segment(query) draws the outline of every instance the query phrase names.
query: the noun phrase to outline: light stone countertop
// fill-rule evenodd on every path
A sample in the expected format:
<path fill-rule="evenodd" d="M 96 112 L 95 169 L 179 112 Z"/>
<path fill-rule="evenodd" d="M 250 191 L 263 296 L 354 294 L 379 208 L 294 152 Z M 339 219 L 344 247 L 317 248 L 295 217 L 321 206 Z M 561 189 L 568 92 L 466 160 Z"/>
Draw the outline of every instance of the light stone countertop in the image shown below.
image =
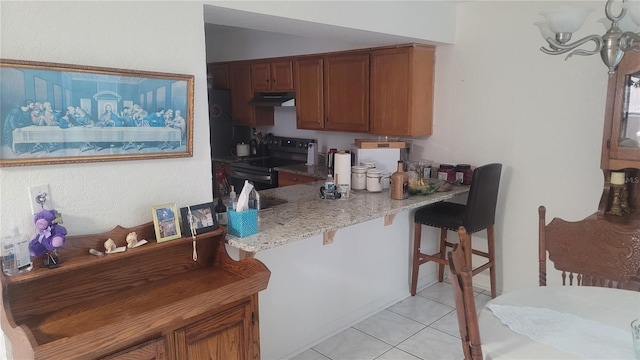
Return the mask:
<path fill-rule="evenodd" d="M 262 199 L 272 197 L 283 199 L 289 202 L 259 212 L 258 233 L 241 238 L 227 234 L 227 243 L 246 252 L 253 253 L 284 245 L 288 243 L 353 225 L 370 220 L 396 214 L 408 210 L 451 198 L 469 191 L 469 186 L 454 186 L 451 191 L 443 192 L 436 192 L 430 195 L 414 195 L 405 200 L 394 200 L 390 198 L 389 189 L 378 193 L 373 193 L 365 191 L 352 191 L 350 198 L 345 200 L 324 200 L 319 197 L 319 188 L 324 184 L 324 181 L 289 186 L 259 191 Z"/>

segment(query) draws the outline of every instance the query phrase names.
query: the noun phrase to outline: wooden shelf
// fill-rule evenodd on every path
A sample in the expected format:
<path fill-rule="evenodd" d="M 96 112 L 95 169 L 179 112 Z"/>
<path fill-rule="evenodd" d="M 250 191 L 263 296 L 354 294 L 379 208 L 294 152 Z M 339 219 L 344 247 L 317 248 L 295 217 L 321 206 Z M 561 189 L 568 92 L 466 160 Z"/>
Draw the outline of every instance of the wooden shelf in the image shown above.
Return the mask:
<path fill-rule="evenodd" d="M 108 233 L 70 237 L 60 253 L 61 267 L 54 269 L 48 269 L 39 264 L 29 273 L 13 277 L 2 276 L 2 328 L 14 344 L 13 349 L 25 349 L 25 357 L 40 359 L 97 358 L 117 353 L 128 348 L 136 348 L 149 340 L 172 336 L 173 332 L 218 312 L 237 306 L 257 309 L 257 293 L 266 288 L 271 273 L 260 261 L 250 258 L 234 262 L 225 251 L 224 228 L 200 235 L 196 238 L 198 255 L 197 261 L 192 260 L 192 238 L 183 238 L 158 244 L 148 234 L 153 232 L 153 225 L 149 223 L 129 229 L 118 227 Z M 135 231 L 146 238 L 150 243 L 124 252 L 97 257 L 88 253 L 89 248 L 102 249 L 100 245 L 108 238 L 112 238 L 119 246 L 129 231 Z M 246 329 L 251 334 L 246 337 L 251 344 L 235 344 L 235 346 L 253 346 L 258 333 L 256 329 Z M 168 340 L 163 342 L 170 354 L 175 354 L 174 341 Z"/>

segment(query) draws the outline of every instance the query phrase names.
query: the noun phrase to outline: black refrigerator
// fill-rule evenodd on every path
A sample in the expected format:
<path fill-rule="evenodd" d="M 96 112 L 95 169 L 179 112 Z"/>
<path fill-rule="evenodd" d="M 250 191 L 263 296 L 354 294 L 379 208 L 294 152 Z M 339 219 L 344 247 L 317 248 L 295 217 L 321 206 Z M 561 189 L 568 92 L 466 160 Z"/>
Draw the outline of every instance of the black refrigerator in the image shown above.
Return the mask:
<path fill-rule="evenodd" d="M 234 126 L 232 123 L 231 110 L 231 95 L 230 90 L 209 89 L 209 110 L 211 151 L 212 159 L 217 158 L 227 158 L 231 155 L 231 151 L 237 143 L 242 142 L 249 143 L 251 139 L 251 128 L 247 126 Z"/>
<path fill-rule="evenodd" d="M 218 165 L 215 160 L 230 160 L 234 158 L 231 152 L 237 143 L 242 142 L 249 143 L 251 138 L 251 128 L 247 126 L 234 126 L 232 122 L 231 91 L 227 90 L 209 89 L 209 113 L 210 135 L 210 142 L 212 165 L 212 184 L 214 197 L 227 194 L 218 194 L 216 183 L 216 172 Z"/>

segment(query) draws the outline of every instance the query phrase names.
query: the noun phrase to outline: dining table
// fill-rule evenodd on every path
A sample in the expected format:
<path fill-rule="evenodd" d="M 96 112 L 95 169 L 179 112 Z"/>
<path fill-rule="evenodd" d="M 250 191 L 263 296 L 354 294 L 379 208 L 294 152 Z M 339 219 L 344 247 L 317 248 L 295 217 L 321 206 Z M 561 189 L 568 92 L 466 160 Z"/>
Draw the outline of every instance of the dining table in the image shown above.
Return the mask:
<path fill-rule="evenodd" d="M 484 360 L 513 359 L 635 359 L 631 328 L 631 321 L 640 318 L 640 292 L 603 287 L 583 286 L 541 286 L 512 291 L 499 296 L 489 301 L 479 314 L 479 324 Z"/>

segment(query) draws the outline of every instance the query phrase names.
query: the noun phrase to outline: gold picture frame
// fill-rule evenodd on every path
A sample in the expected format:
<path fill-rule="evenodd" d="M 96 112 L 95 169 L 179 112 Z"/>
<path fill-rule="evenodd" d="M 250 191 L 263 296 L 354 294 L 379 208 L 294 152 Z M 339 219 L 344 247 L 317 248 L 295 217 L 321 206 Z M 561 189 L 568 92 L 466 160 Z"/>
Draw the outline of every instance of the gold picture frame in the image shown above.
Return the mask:
<path fill-rule="evenodd" d="M 159 243 L 172 240 L 177 239 L 182 237 L 180 225 L 180 217 L 176 203 L 166 203 L 168 204 L 157 205 L 152 207 L 152 215 L 156 238 L 156 241 Z"/>
<path fill-rule="evenodd" d="M 194 76 L 177 74 L 53 63 L 0 59 L 0 167 L 110 161 L 187 157 L 193 156 L 194 90 Z"/>

